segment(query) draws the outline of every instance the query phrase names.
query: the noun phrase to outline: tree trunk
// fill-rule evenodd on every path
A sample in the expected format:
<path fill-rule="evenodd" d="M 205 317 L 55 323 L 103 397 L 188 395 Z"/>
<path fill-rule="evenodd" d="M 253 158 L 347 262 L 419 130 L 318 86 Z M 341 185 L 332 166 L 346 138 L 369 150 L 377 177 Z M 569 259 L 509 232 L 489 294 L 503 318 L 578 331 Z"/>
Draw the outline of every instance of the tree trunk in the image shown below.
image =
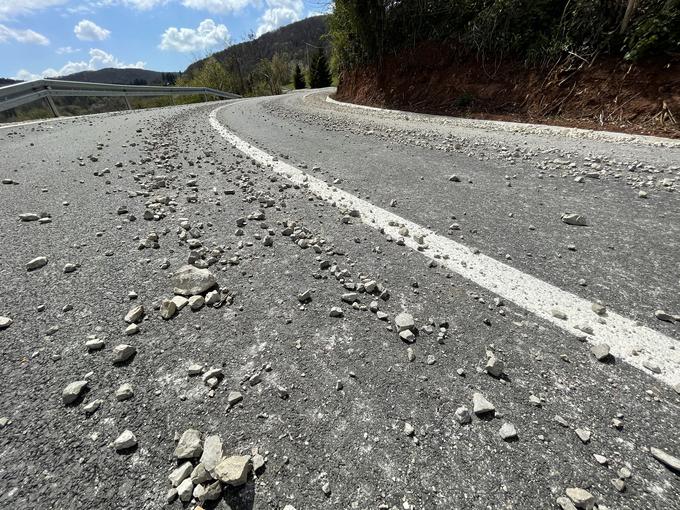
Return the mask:
<path fill-rule="evenodd" d="M 632 17 L 637 6 L 638 0 L 628 0 L 626 10 L 621 24 L 620 31 L 621 34 L 625 34 L 628 28 Z"/>

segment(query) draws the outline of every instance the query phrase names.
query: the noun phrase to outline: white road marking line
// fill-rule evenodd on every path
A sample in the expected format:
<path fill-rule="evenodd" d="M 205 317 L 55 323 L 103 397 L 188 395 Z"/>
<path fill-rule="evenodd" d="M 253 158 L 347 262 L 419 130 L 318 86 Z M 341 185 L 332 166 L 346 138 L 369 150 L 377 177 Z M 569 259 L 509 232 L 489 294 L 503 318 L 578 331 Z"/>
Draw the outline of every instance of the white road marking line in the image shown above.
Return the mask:
<path fill-rule="evenodd" d="M 225 105 L 211 111 L 209 118 L 211 126 L 233 146 L 247 156 L 293 182 L 304 187 L 324 200 L 336 203 L 340 209 L 358 210 L 363 223 L 398 239 L 400 225 L 408 228 L 410 236 L 403 238 L 406 246 L 414 250 L 422 247 L 413 237 L 423 235 L 428 248 L 420 253 L 463 277 L 576 336 L 585 336 L 576 326 L 588 325 L 594 332 L 586 339 L 592 344 L 607 343 L 618 361 L 622 360 L 669 385 L 680 383 L 680 342 L 627 318 L 610 311 L 602 319 L 591 310 L 592 303 L 485 255 L 475 254 L 467 247 L 322 181 L 248 143 L 222 125 L 217 118 L 218 111 L 231 105 Z M 566 313 L 567 320 L 556 319 L 551 312 L 554 308 Z M 652 373 L 644 364 L 656 364 L 661 370 L 660 374 Z"/>

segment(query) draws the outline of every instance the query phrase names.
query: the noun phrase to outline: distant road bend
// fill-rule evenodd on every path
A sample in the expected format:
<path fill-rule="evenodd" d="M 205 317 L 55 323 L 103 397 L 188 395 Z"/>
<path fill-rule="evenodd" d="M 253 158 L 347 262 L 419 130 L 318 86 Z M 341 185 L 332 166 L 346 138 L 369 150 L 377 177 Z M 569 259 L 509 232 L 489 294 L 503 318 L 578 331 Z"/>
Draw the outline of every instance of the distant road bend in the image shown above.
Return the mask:
<path fill-rule="evenodd" d="M 328 90 L 0 126 L 0 343 L 4 389 L 0 396 L 0 503 L 46 508 L 392 509 L 517 508 L 680 509 L 680 141 L 617 134 L 382 111 L 329 102 Z"/>

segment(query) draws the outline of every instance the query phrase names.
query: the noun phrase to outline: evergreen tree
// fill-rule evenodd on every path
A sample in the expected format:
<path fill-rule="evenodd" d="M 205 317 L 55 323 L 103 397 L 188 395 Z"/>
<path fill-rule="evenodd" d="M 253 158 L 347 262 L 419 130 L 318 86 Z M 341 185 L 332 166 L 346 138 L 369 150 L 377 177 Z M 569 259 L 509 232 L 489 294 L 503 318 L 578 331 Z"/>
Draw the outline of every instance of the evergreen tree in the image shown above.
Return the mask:
<path fill-rule="evenodd" d="M 310 88 L 321 88 L 331 86 L 332 81 L 327 61 L 323 49 L 319 49 L 318 53 L 314 57 L 310 66 L 309 76 Z"/>
<path fill-rule="evenodd" d="M 294 71 L 293 80 L 294 88 L 297 89 L 302 89 L 306 86 L 304 78 L 300 67 L 297 63 Z"/>

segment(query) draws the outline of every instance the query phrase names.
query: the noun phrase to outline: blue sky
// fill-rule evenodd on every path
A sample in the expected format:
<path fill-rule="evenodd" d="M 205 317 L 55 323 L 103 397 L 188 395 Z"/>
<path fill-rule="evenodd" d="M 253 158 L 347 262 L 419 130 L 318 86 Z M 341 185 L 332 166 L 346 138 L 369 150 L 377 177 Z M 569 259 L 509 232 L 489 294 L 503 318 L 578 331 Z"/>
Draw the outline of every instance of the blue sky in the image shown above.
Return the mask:
<path fill-rule="evenodd" d="M 63 75 L 84 70 L 108 67 L 139 67 L 161 71 L 179 71 L 198 58 L 243 40 L 251 33 L 258 35 L 294 21 L 329 10 L 332 0 L 0 0 L 0 77 L 11 77 L 24 80 Z"/>

